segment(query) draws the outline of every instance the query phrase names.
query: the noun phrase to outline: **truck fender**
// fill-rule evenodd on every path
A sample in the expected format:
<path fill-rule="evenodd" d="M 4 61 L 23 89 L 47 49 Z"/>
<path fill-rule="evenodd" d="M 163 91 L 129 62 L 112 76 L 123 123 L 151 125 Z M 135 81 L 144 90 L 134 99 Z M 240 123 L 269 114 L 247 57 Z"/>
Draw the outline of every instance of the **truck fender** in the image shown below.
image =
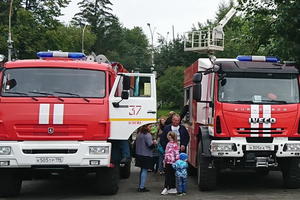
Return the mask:
<path fill-rule="evenodd" d="M 201 126 L 199 127 L 200 131 L 199 129 L 199 134 L 198 139 L 199 137 L 199 142 L 201 142 L 201 147 L 202 147 L 201 151 L 204 156 L 207 157 L 211 157 L 210 147 L 211 141 L 210 134 L 209 136 L 209 131 L 207 126 Z"/>

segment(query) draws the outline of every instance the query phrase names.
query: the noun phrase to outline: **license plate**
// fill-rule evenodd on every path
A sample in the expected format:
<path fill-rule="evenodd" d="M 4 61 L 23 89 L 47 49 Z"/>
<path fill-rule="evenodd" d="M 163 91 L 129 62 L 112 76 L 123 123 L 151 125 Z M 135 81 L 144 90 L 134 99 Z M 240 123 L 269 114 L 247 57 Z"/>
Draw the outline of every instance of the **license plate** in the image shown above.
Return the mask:
<path fill-rule="evenodd" d="M 63 158 L 61 157 L 37 157 L 36 160 L 37 164 L 59 164 L 63 163 Z"/>
<path fill-rule="evenodd" d="M 246 150 L 249 151 L 274 151 L 274 145 L 269 145 L 263 144 L 263 145 L 261 144 L 257 145 L 253 144 L 249 145 L 250 144 L 246 145 Z"/>

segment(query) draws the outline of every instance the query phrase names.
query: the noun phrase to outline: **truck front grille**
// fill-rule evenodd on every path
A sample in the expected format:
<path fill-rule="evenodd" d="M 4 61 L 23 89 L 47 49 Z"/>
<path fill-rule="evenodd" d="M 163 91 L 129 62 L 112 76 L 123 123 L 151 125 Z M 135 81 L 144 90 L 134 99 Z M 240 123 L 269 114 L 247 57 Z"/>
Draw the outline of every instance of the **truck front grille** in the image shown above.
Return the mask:
<path fill-rule="evenodd" d="M 26 154 L 75 154 L 77 151 L 77 149 L 23 149 L 23 153 Z"/>
<path fill-rule="evenodd" d="M 273 143 L 273 137 L 247 137 L 246 139 L 247 143 Z"/>
<path fill-rule="evenodd" d="M 240 134 L 282 134 L 284 132 L 284 128 L 237 128 L 237 132 Z"/>

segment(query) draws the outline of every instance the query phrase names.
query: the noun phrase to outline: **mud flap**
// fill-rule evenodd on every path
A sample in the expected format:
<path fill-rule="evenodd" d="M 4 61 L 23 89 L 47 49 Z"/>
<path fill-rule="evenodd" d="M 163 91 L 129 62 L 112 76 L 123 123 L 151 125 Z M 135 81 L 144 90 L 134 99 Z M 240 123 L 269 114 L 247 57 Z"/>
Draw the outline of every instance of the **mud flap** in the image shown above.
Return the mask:
<path fill-rule="evenodd" d="M 201 132 L 198 134 L 200 134 L 200 138 L 199 139 L 201 140 L 202 148 L 202 155 L 206 157 L 211 157 L 211 153 L 209 149 L 210 149 L 211 139 L 209 135 L 209 132 L 208 127 L 200 127 Z"/>

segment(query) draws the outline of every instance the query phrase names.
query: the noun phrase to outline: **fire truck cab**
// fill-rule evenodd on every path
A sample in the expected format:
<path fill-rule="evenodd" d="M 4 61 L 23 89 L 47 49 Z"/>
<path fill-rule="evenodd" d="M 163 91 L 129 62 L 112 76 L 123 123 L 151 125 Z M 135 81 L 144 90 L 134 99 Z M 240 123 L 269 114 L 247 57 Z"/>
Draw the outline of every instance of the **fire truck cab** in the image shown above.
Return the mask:
<path fill-rule="evenodd" d="M 299 69 L 295 64 L 281 63 L 276 57 L 253 56 L 239 56 L 235 59 L 208 59 L 200 58 L 184 71 L 184 81 L 185 101 L 189 103 L 189 113 L 186 119 L 190 125 L 188 129 L 191 137 L 188 151 L 190 164 L 197 169 L 199 190 L 211 190 L 216 188 L 217 182 L 217 174 L 224 169 L 253 169 L 262 175 L 266 175 L 271 170 L 282 170 L 284 183 L 287 188 L 300 188 L 300 132 L 299 121 L 300 117 L 299 106 Z"/>
<path fill-rule="evenodd" d="M 131 134 L 140 126 L 156 121 L 156 83 L 154 74 L 127 73 L 121 64 L 117 63 L 93 62 L 82 53 L 54 52 L 38 52 L 39 59 L 10 61 L 4 64 L 0 71 L 1 94 L 0 101 L 0 196 L 12 196 L 20 193 L 22 180 L 46 177 L 50 174 L 58 174 L 95 173 L 95 190 L 103 194 L 115 194 L 118 190 L 119 171 L 121 152 L 119 145 L 120 141 L 127 141 Z"/>

